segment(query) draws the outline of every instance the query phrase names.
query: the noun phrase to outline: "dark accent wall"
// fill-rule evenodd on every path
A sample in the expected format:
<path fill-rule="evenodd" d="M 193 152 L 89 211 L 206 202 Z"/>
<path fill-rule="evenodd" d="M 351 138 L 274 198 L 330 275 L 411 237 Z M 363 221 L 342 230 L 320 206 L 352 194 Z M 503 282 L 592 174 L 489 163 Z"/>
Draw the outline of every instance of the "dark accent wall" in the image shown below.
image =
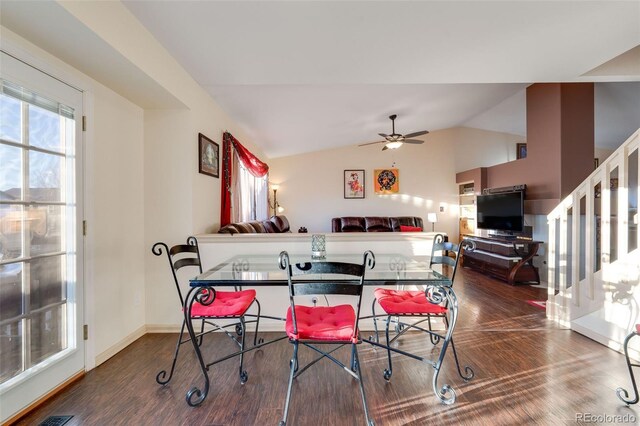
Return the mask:
<path fill-rule="evenodd" d="M 562 199 L 570 194 L 594 169 L 595 148 L 594 129 L 595 125 L 594 108 L 594 83 L 561 84 L 562 98 L 562 146 L 561 181 L 560 193 Z"/>
<path fill-rule="evenodd" d="M 486 182 L 481 183 L 482 188 L 501 187 L 522 184 L 527 184 L 527 193 L 524 210 L 529 214 L 548 214 L 561 200 L 575 189 L 593 170 L 594 146 L 594 83 L 542 83 L 530 85 L 527 89 L 526 111 L 527 123 L 527 157 L 522 159 L 486 168 Z M 478 169 L 473 169 L 458 175 L 467 176 L 478 175 Z"/>
<path fill-rule="evenodd" d="M 474 192 L 478 195 L 482 193 L 482 190 L 486 188 L 486 168 L 477 168 L 456 174 L 456 182 L 457 184 L 473 181 L 474 183 Z"/>

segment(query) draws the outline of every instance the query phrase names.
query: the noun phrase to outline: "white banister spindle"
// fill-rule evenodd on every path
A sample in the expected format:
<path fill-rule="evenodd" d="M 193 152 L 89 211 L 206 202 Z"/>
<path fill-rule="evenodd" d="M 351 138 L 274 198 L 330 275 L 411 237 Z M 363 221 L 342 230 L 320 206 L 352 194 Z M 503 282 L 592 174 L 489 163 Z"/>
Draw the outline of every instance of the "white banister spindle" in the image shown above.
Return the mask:
<path fill-rule="evenodd" d="M 560 302 L 563 314 L 562 318 L 566 312 L 567 299 L 569 296 L 567 289 L 567 277 L 566 273 L 567 261 L 567 211 L 565 203 L 563 201 L 561 209 L 558 233 L 557 238 L 559 235 L 559 246 L 557 255 L 558 263 L 558 269 L 559 273 L 558 275 L 560 292 L 559 292 Z"/>
<path fill-rule="evenodd" d="M 571 275 L 572 301 L 575 306 L 580 306 L 581 284 L 579 274 L 579 264 L 581 260 L 580 251 L 580 238 L 579 227 L 581 218 L 580 217 L 580 187 L 571 195 L 572 221 L 571 231 L 572 237 L 570 250 L 572 262 L 568 267 L 571 271 Z"/>
<path fill-rule="evenodd" d="M 638 129 L 586 179 L 547 216 L 549 233 L 548 256 L 548 301 L 547 316 L 562 325 L 566 325 L 604 344 L 615 347 L 634 324 L 640 322 L 640 310 L 630 308 L 629 304 L 638 305 L 640 301 L 632 302 L 633 294 L 640 294 L 640 233 L 629 236 L 630 222 L 634 220 L 629 214 L 631 205 L 629 200 L 630 170 L 640 173 L 637 157 L 630 161 L 630 155 L 640 148 L 640 129 Z M 599 203 L 600 222 L 600 259 L 596 257 L 597 229 L 596 207 Z M 611 172 L 617 168 L 618 183 L 612 194 Z M 629 241 L 632 237 L 637 239 L 636 249 L 629 253 Z M 571 227 L 567 221 L 569 208 L 572 213 Z M 594 195 L 594 189 L 600 183 L 598 198 Z M 618 196 L 612 211 L 612 195 Z M 601 269 L 594 271 L 599 259 Z M 584 279 L 579 278 L 584 267 Z M 612 248 L 616 253 L 616 257 L 612 258 Z M 615 247 L 610 243 L 613 235 Z M 624 315 L 631 315 L 625 322 Z M 580 201 L 584 197 L 584 208 Z M 584 258 L 580 253 L 584 249 Z M 567 240 L 570 233 L 571 241 Z"/>
<path fill-rule="evenodd" d="M 557 267 L 556 262 L 556 254 L 557 248 L 555 243 L 556 239 L 556 220 L 555 216 L 552 216 L 553 213 L 548 216 L 549 241 L 548 248 L 548 260 L 547 258 L 548 266 L 548 287 L 547 291 L 548 295 L 547 306 L 547 317 L 553 320 L 558 320 L 558 312 L 557 299 L 555 293 L 555 289 L 557 285 L 555 271 Z"/>
<path fill-rule="evenodd" d="M 628 156 L 631 152 L 628 147 L 624 147 L 621 158 L 619 162 L 619 175 L 618 198 L 617 203 L 618 210 L 617 214 L 618 218 L 617 222 L 618 226 L 618 237 L 617 241 L 618 257 L 620 257 L 627 253 L 628 249 L 628 213 L 629 209 L 628 190 L 629 181 L 628 168 Z"/>

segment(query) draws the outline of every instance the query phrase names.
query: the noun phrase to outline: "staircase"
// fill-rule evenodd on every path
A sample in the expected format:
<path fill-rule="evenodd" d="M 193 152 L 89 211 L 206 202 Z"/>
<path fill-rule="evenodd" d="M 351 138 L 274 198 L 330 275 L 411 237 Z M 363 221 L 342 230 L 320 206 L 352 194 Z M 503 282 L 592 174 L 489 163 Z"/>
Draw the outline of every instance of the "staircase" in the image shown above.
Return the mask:
<path fill-rule="evenodd" d="M 640 320 L 640 254 L 638 234 L 638 191 L 640 128 L 607 159 L 548 215 L 549 232 L 547 317 L 590 338 L 619 351 L 624 338 Z M 637 359 L 640 350 L 638 346 L 631 349 Z"/>

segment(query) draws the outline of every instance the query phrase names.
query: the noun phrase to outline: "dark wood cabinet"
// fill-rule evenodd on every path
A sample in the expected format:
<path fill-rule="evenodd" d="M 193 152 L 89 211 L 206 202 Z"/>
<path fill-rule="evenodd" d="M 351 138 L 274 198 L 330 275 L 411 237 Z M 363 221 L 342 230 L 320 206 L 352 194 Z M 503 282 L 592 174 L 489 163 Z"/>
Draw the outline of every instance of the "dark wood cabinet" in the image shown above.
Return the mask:
<path fill-rule="evenodd" d="M 541 242 L 525 239 L 494 238 L 465 235 L 464 240 L 473 241 L 475 248 L 471 250 L 465 250 L 461 259 L 463 267 L 467 267 L 505 281 L 512 285 L 519 283 L 540 283 L 538 270 L 533 264 L 532 260 L 536 254 Z"/>

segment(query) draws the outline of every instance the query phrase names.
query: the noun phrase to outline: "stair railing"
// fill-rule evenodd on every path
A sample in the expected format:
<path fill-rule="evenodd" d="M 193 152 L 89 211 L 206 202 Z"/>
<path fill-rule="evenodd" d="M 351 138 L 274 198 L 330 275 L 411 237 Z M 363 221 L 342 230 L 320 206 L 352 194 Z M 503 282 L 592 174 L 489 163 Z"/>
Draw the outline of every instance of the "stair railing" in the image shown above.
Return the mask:
<path fill-rule="evenodd" d="M 564 326 L 569 327 L 609 346 L 618 348 L 627 333 L 640 319 L 639 303 L 640 297 L 640 255 L 638 235 L 638 190 L 640 129 L 638 129 L 548 215 L 549 236 L 548 253 L 548 286 L 547 317 Z"/>

